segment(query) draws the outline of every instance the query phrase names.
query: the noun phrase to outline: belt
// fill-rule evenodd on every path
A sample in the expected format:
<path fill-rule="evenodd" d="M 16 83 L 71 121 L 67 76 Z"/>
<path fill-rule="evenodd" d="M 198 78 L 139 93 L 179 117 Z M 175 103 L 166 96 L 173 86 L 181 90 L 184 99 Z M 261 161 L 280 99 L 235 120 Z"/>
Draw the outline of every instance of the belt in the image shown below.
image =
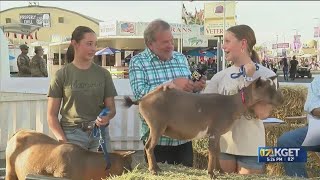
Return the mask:
<path fill-rule="evenodd" d="M 85 132 L 89 132 L 93 130 L 95 123 L 95 121 L 88 121 L 90 122 L 86 122 L 74 123 L 76 124 L 76 128 L 78 128 Z"/>

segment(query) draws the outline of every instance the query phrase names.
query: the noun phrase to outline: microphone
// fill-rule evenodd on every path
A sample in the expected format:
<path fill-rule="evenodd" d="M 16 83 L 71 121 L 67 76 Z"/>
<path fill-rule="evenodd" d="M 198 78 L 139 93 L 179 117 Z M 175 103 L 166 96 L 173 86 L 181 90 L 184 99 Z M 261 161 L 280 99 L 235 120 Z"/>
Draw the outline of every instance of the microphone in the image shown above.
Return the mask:
<path fill-rule="evenodd" d="M 203 67 L 198 68 L 195 70 L 193 72 L 191 76 L 192 76 L 192 79 L 195 83 L 195 81 L 199 81 L 202 77 L 203 76 L 207 73 L 206 72 L 207 68 L 205 66 L 201 66 Z"/>

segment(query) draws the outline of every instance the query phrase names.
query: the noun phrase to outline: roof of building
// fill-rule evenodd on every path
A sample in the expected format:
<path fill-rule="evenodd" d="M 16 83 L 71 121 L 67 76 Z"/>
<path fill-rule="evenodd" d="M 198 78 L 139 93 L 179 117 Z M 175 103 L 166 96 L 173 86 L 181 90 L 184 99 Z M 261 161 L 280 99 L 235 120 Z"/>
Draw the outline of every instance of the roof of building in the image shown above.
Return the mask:
<path fill-rule="evenodd" d="M 17 9 L 26 8 L 31 8 L 36 7 L 43 8 L 52 9 L 56 9 L 72 13 L 76 14 L 85 18 L 97 24 L 100 24 L 98 23 L 103 21 L 86 15 L 81 14 L 77 12 L 61 8 L 57 7 L 47 6 L 23 6 L 21 7 L 16 7 L 8 9 L 1 11 L 0 12 L 0 13 L 13 10 Z"/>

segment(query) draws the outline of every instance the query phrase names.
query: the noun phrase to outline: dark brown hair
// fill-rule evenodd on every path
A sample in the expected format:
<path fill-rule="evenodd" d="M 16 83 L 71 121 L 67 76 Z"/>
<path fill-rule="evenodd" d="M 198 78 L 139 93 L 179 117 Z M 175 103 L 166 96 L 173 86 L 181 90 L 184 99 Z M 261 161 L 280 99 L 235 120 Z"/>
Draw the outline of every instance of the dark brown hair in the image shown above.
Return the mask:
<path fill-rule="evenodd" d="M 260 62 L 259 57 L 257 53 L 253 48 L 256 43 L 256 41 L 255 34 L 253 30 L 250 26 L 246 25 L 237 25 L 229 28 L 226 30 L 232 32 L 238 40 L 243 40 L 244 38 L 247 42 L 248 46 L 247 50 L 250 55 L 251 58 L 253 62 L 259 63 Z"/>
<path fill-rule="evenodd" d="M 84 26 L 80 26 L 76 27 L 72 34 L 71 40 L 75 40 L 78 44 L 84 37 L 84 34 L 88 33 L 92 33 L 96 34 L 95 33 L 91 28 Z"/>
<path fill-rule="evenodd" d="M 66 55 L 66 61 L 67 63 L 71 63 L 74 59 L 74 48 L 72 44 L 70 44 L 67 50 Z"/>

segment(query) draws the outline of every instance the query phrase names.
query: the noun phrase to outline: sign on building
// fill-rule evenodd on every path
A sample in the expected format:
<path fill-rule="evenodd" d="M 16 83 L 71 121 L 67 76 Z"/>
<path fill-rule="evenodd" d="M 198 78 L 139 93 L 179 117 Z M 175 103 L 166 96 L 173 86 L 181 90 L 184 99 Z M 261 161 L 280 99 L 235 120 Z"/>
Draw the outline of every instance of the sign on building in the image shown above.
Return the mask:
<path fill-rule="evenodd" d="M 226 29 L 232 26 L 236 25 L 235 18 L 235 9 L 236 5 L 235 1 L 229 1 L 227 2 L 217 2 L 205 3 L 204 10 L 204 25 L 205 29 L 204 31 L 205 35 L 214 36 L 222 36 L 224 33 L 224 16 L 225 18 L 225 27 Z"/>
<path fill-rule="evenodd" d="M 289 48 L 289 43 L 279 43 L 277 44 L 272 44 L 272 49 L 276 49 L 281 48 L 279 49 L 284 48 Z"/>
<path fill-rule="evenodd" d="M 126 22 L 120 21 L 119 24 L 118 28 L 119 30 L 119 34 L 122 35 L 127 35 L 131 36 L 135 35 L 136 31 L 136 26 L 135 22 Z"/>
<path fill-rule="evenodd" d="M 50 13 L 30 13 L 28 14 L 20 14 L 19 19 L 20 19 L 20 23 L 32 25 L 35 25 L 43 27 L 51 27 L 51 22 Z"/>
<path fill-rule="evenodd" d="M 183 46 L 186 47 L 208 47 L 208 39 L 206 37 L 197 35 L 184 35 L 183 38 Z"/>
<path fill-rule="evenodd" d="M 115 20 L 106 20 L 108 21 L 100 22 L 99 23 L 99 36 L 103 37 L 104 36 L 117 35 L 116 26 L 117 28 L 117 21 Z"/>

